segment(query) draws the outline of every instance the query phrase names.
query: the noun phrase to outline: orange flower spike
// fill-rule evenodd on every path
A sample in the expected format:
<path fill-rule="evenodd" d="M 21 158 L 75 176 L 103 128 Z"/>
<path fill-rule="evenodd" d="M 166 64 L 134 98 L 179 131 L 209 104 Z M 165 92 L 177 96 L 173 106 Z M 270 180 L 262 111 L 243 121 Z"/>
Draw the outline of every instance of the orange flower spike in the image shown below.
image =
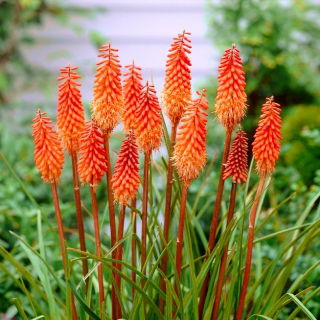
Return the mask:
<path fill-rule="evenodd" d="M 149 153 L 153 150 L 158 149 L 161 143 L 162 135 L 162 122 L 161 111 L 154 87 L 147 82 L 145 87 L 142 90 L 141 95 L 139 101 L 139 105 L 136 111 L 136 120 L 137 125 L 135 130 L 135 134 L 138 145 L 143 151 L 145 153 Z"/>
<path fill-rule="evenodd" d="M 123 141 L 115 167 L 115 169 L 112 180 L 112 185 L 114 192 L 115 200 L 124 205 L 131 201 L 135 198 L 138 188 L 140 184 L 139 171 L 139 162 L 138 147 L 136 143 L 135 138 L 131 130 L 127 135 L 127 138 Z"/>
<path fill-rule="evenodd" d="M 262 115 L 260 116 L 260 120 L 254 136 L 253 149 L 253 154 L 257 164 L 257 169 L 259 173 L 269 173 L 274 170 L 276 160 L 278 159 L 280 150 L 281 130 L 281 119 L 280 114 L 281 110 L 279 104 L 275 102 L 273 97 L 271 97 L 266 99 L 266 103 L 262 107 Z"/>
<path fill-rule="evenodd" d="M 248 143 L 248 139 L 246 135 L 245 131 L 239 130 L 236 136 L 232 145 L 231 151 L 229 155 L 228 160 L 225 166 L 223 177 L 224 181 L 225 180 L 232 176 L 232 181 L 239 184 L 246 182 L 247 178 L 247 163 Z"/>
<path fill-rule="evenodd" d="M 206 91 L 204 90 L 196 93 L 200 96 L 190 103 L 181 119 L 178 130 L 176 142 L 173 153 L 173 161 L 181 180 L 185 183 L 188 184 L 199 175 L 200 170 L 204 167 L 206 160 L 206 132 L 207 134 L 206 126 L 208 113 L 207 115 L 206 111 L 208 108 L 208 102 L 206 98 Z"/>
<path fill-rule="evenodd" d="M 221 57 L 218 73 L 218 85 L 215 109 L 215 113 L 219 122 L 228 129 L 232 130 L 237 123 L 244 117 L 247 107 L 246 103 L 247 99 L 245 88 L 246 85 L 242 62 L 239 51 L 234 44 L 231 48 L 226 50 L 222 58 Z"/>
<path fill-rule="evenodd" d="M 32 135 L 34 139 L 34 157 L 36 165 L 38 169 L 41 174 L 42 178 L 45 183 L 57 183 L 61 175 L 64 161 L 64 156 L 62 146 L 57 133 L 54 128 L 52 122 L 50 118 L 46 116 L 46 113 L 37 109 L 36 116 L 33 120 L 32 128 L 33 132 Z"/>
<path fill-rule="evenodd" d="M 111 132 L 120 121 L 123 108 L 123 101 L 121 81 L 121 66 L 117 54 L 118 50 L 111 47 L 110 43 L 100 48 L 98 57 L 103 59 L 97 63 L 97 67 L 94 85 L 93 100 L 91 103 L 93 117 L 101 129 L 107 132 Z"/>
<path fill-rule="evenodd" d="M 179 121 L 186 107 L 189 103 L 191 99 L 191 79 L 190 70 L 191 62 L 188 56 L 191 52 L 191 48 L 190 41 L 187 36 L 192 34 L 184 31 L 177 37 L 173 38 L 173 42 L 169 51 L 168 59 L 166 65 L 166 74 L 163 95 L 162 97 L 166 112 L 173 124 Z"/>
<path fill-rule="evenodd" d="M 124 67 L 128 69 L 128 73 L 124 74 L 125 77 L 123 89 L 124 99 L 124 103 L 125 107 L 123 111 L 122 118 L 125 131 L 134 130 L 136 125 L 136 109 L 138 108 L 141 92 L 143 87 L 142 83 L 141 68 L 135 66 L 133 62 L 132 64 Z"/>
<path fill-rule="evenodd" d="M 81 99 L 81 94 L 79 88 L 81 84 L 77 81 L 80 77 L 76 72 L 78 68 L 68 66 L 60 69 L 61 76 L 57 79 L 60 83 L 58 89 L 57 123 L 58 132 L 66 149 L 70 152 L 78 151 L 79 147 L 79 142 L 80 136 L 85 125 L 84 108 Z"/>
<path fill-rule="evenodd" d="M 107 169 L 106 156 L 105 150 L 103 146 L 103 137 L 97 125 L 93 121 L 89 121 L 86 123 L 86 127 L 82 134 L 80 142 L 79 159 L 78 165 L 80 178 L 83 183 L 87 183 L 93 186 L 97 185 L 101 180 L 103 176 Z"/>

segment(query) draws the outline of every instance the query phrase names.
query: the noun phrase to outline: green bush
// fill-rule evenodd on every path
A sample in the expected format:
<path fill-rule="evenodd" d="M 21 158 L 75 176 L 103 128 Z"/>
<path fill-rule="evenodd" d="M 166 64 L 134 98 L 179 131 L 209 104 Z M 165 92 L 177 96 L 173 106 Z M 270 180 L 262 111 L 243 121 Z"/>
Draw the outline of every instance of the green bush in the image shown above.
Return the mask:
<path fill-rule="evenodd" d="M 284 164 L 287 166 L 296 168 L 300 174 L 304 182 L 308 185 L 313 184 L 317 169 L 319 171 L 320 151 L 320 118 L 319 116 L 320 106 L 297 106 L 289 109 L 285 114 L 283 122 L 283 127 L 282 131 L 284 143 L 283 150 L 283 154 Z"/>
<path fill-rule="evenodd" d="M 307 1 L 291 0 L 287 1 L 273 0 L 264 1 L 248 0 L 226 0 L 222 1 L 208 1 L 208 11 L 207 15 L 209 26 L 208 36 L 221 51 L 229 47 L 234 43 L 240 48 L 244 63 L 246 73 L 248 101 L 251 114 L 260 109 L 260 105 L 264 102 L 265 97 L 273 95 L 283 106 L 295 105 L 301 103 L 305 104 L 319 102 L 320 96 L 318 81 L 320 77 L 319 61 L 315 58 L 320 50 L 320 24 L 319 19 L 320 7 L 313 1 Z M 215 90 L 210 81 L 211 95 L 215 97 Z"/>

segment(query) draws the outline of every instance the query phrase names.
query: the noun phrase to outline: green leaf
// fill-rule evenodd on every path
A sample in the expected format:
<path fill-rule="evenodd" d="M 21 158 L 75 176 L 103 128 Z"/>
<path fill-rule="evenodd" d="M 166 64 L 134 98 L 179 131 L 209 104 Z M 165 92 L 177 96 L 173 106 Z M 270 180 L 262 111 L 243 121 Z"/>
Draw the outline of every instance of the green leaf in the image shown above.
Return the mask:
<path fill-rule="evenodd" d="M 254 320 L 257 318 L 255 317 L 267 320 L 273 320 L 272 318 L 262 315 L 256 314 L 251 315 L 248 319 L 248 320 L 252 319 Z"/>
<path fill-rule="evenodd" d="M 317 320 L 316 318 L 308 309 L 296 296 L 290 293 L 285 294 L 288 295 L 297 305 L 300 309 L 309 319 L 313 320 Z"/>
<path fill-rule="evenodd" d="M 77 290 L 71 282 L 69 279 L 68 283 L 71 288 L 74 295 L 79 302 L 84 311 L 91 317 L 96 320 L 101 320 L 101 318 L 94 312 L 91 309 L 87 304 L 85 300 L 80 296 Z"/>
<path fill-rule="evenodd" d="M 15 304 L 23 320 L 28 320 L 28 319 L 21 304 L 21 302 L 19 298 L 13 298 L 11 301 Z"/>

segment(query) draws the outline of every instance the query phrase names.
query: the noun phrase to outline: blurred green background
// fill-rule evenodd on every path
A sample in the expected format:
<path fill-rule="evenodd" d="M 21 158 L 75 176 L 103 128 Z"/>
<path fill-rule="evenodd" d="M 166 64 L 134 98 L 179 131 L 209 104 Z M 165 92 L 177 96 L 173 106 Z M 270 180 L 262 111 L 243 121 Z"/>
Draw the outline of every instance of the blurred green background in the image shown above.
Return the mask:
<path fill-rule="evenodd" d="M 241 52 L 246 73 L 249 110 L 243 126 L 252 137 L 265 96 L 273 95 L 283 108 L 283 141 L 281 155 L 265 205 L 274 206 L 293 192 L 297 193 L 288 206 L 282 208 L 266 228 L 278 230 L 287 226 L 297 219 L 297 214 L 320 188 L 320 7 L 317 1 L 271 0 L 266 1 L 248 0 L 226 0 L 222 1 L 206 1 L 204 5 L 204 20 L 207 26 L 207 38 L 219 57 L 232 43 L 236 43 Z M 19 251 L 15 246 L 15 239 L 7 232 L 11 230 L 24 235 L 31 245 L 35 240 L 36 210 L 20 184 L 19 179 L 27 185 L 30 193 L 42 207 L 44 212 L 53 219 L 51 199 L 48 186 L 42 184 L 33 162 L 33 146 L 30 127 L 34 106 L 39 106 L 40 101 L 26 102 L 21 99 L 19 93 L 36 89 L 44 95 L 45 99 L 40 99 L 42 108 L 54 116 L 52 107 L 56 92 L 55 78 L 44 68 L 31 66 L 24 56 L 22 48 L 36 45 L 31 28 L 43 28 L 44 19 L 51 19 L 72 30 L 92 44 L 92 51 L 106 40 L 106 35 L 94 30 L 94 21 L 104 10 L 99 4 L 89 7 L 77 6 L 76 2 L 58 2 L 40 0 L 0 1 L 0 113 L 1 117 L 0 132 L 1 159 L 0 164 L 0 245 L 19 256 Z M 208 177 L 211 184 L 204 190 L 200 202 L 200 207 L 204 208 L 203 227 L 207 228 L 211 215 L 213 200 L 206 194 L 215 189 L 223 140 L 223 129 L 215 121 L 210 112 L 208 140 L 208 160 L 217 159 Z M 70 163 L 67 159 L 60 189 L 62 208 L 65 215 L 65 225 L 74 226 L 72 189 L 68 187 L 71 182 Z M 20 292 L 13 282 L 0 273 L 0 313 L 6 313 L 8 317 L 16 312 L 9 300 Z M 216 87 L 216 71 L 212 70 L 212 77 L 204 76 L 194 86 L 208 88 L 211 109 L 213 107 Z M 320 248 L 319 244 L 313 246 L 299 261 L 295 272 L 315 262 Z M 74 17 L 90 18 L 93 28 L 89 33 L 84 34 L 80 24 L 74 21 Z M 48 233 L 48 243 L 52 249 L 48 259 L 57 260 L 53 240 L 55 235 Z M 266 242 L 265 249 L 266 257 L 272 259 L 275 244 Z M 202 181 L 201 176 L 190 188 L 191 199 L 198 189 Z M 119 149 L 121 134 L 116 134 L 112 141 L 114 151 Z M 85 204 L 89 205 L 88 189 L 82 191 Z M 159 191 L 164 188 L 165 175 L 159 178 Z M 99 190 L 101 206 L 104 199 L 104 184 Z M 319 279 L 313 273 L 308 281 L 319 284 Z M 320 310 L 319 303 L 309 307 L 316 312 Z M 70 233 L 70 241 L 77 242 L 77 237 Z M 84 102 L 87 107 L 90 100 L 85 97 Z M 95 61 L 89 61 L 93 71 Z M 163 65 L 158 67 L 165 70 Z"/>

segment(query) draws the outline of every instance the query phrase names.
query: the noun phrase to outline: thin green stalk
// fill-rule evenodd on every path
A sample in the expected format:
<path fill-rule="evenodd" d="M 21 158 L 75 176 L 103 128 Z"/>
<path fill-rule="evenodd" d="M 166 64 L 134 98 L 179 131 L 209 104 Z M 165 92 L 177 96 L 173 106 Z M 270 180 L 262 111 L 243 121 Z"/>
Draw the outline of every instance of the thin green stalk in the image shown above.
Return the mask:
<path fill-rule="evenodd" d="M 117 260 L 122 261 L 123 247 L 123 242 L 122 244 L 123 238 L 124 229 L 125 213 L 125 206 L 121 204 L 120 212 L 118 228 L 118 231 L 117 236 L 118 234 L 117 242 L 120 242 L 119 246 L 118 246 L 116 255 L 117 259 Z M 121 277 L 117 274 L 116 279 L 117 288 L 119 291 L 121 295 Z M 118 311 L 117 309 L 117 319 L 122 318 L 122 312 L 120 307 Z M 122 266 L 121 264 L 117 264 L 117 267 L 121 273 Z"/>
<path fill-rule="evenodd" d="M 254 202 L 250 213 L 249 222 L 248 234 L 247 247 L 247 251 L 245 267 L 244 276 L 240 296 L 239 302 L 237 310 L 235 320 L 241 320 L 243 312 L 244 306 L 247 290 L 249 284 L 250 274 L 252 259 L 253 247 L 254 235 L 254 231 L 256 219 L 257 210 L 259 206 L 267 175 L 264 172 L 260 177 L 259 183 Z"/>
<path fill-rule="evenodd" d="M 171 157 L 172 157 L 172 152 L 176 137 L 178 122 L 173 124 L 172 123 L 171 138 L 171 149 L 169 150 L 168 157 L 167 179 L 166 192 L 166 197 L 164 217 L 164 227 L 163 232 L 165 241 L 163 247 L 167 245 L 169 239 L 169 235 L 171 216 L 170 217 L 171 211 L 172 190 L 173 180 L 173 165 Z M 165 274 L 167 273 L 168 256 L 166 252 L 161 263 L 162 272 Z M 166 286 L 165 279 L 161 276 L 160 283 L 160 289 L 166 294 Z M 160 309 L 163 314 L 164 311 L 164 304 L 165 300 L 161 298 L 159 302 L 160 306 Z"/>
<path fill-rule="evenodd" d="M 77 156 L 76 152 L 71 152 L 70 155 L 72 162 L 73 183 L 74 199 L 75 201 L 76 213 L 77 229 L 79 238 L 80 250 L 84 252 L 86 251 L 85 235 L 83 217 L 82 213 L 81 200 L 80 187 L 79 182 L 78 169 Z M 88 272 L 88 265 L 86 259 L 82 259 L 82 273 L 85 278 Z M 87 280 L 86 282 L 86 290 L 87 288 Z"/>
<path fill-rule="evenodd" d="M 95 241 L 96 250 L 96 254 L 98 257 L 102 257 L 100 231 L 98 213 L 98 207 L 95 187 L 91 186 L 90 187 L 91 198 L 92 204 L 92 209 L 94 225 Z M 103 312 L 104 306 L 104 295 L 103 274 L 102 265 L 100 262 L 98 265 L 98 274 L 99 294 L 100 314 L 104 313 Z"/>
<path fill-rule="evenodd" d="M 178 278 L 176 284 L 176 290 L 178 293 L 179 283 L 181 278 L 182 264 L 182 250 L 183 244 L 184 226 L 185 222 L 186 206 L 188 189 L 188 185 L 190 184 L 184 183 L 183 186 L 180 205 L 180 215 L 178 228 L 178 232 L 176 242 L 176 267 Z"/>
<path fill-rule="evenodd" d="M 220 171 L 219 181 L 216 196 L 212 218 L 210 228 L 210 233 L 208 243 L 208 252 L 210 253 L 214 248 L 216 239 L 216 235 L 219 221 L 219 216 L 223 194 L 224 186 L 223 172 L 225 163 L 226 163 L 229 154 L 233 129 L 226 129 L 226 135 L 222 160 Z M 208 273 L 203 283 L 200 294 L 200 299 L 198 308 L 199 318 L 202 319 L 204 305 L 206 299 L 208 286 L 210 281 L 210 273 Z"/>
<path fill-rule="evenodd" d="M 135 212 L 136 204 L 136 198 L 134 198 L 134 200 L 132 202 L 132 210 L 131 214 L 132 220 L 132 231 L 131 250 L 131 262 L 133 267 L 135 268 L 136 266 L 136 223 L 136 210 Z M 136 282 L 136 273 L 134 272 L 132 272 L 132 280 L 135 284 Z M 134 286 L 132 286 L 132 299 L 134 299 L 134 297 L 135 291 Z"/>
<path fill-rule="evenodd" d="M 106 183 L 107 181 L 107 192 L 109 212 L 110 231 L 111 237 L 111 248 L 115 245 L 117 237 L 116 230 L 116 222 L 114 204 L 114 200 L 111 181 L 112 177 L 111 163 L 110 156 L 110 145 L 109 147 L 110 132 L 104 132 L 104 147 L 106 152 L 107 162 Z M 113 320 L 116 316 L 117 310 L 119 309 L 120 305 L 115 293 L 115 291 L 112 284 L 112 308 Z M 114 260 L 116 256 L 116 251 L 113 251 L 112 254 Z M 114 278 L 116 273 L 113 273 Z"/>
<path fill-rule="evenodd" d="M 142 226 L 141 247 L 141 267 L 145 274 L 146 272 L 146 267 L 145 262 L 146 264 L 147 248 L 147 226 L 148 204 L 148 200 L 149 180 L 149 176 L 150 162 L 151 154 L 149 153 L 145 153 L 144 157 L 144 161 L 143 188 L 142 210 Z"/>
<path fill-rule="evenodd" d="M 216 320 L 218 319 L 218 315 L 221 297 L 224 280 L 225 275 L 226 271 L 227 262 L 228 250 L 229 241 L 227 241 L 222 257 L 221 257 L 219 273 L 217 283 L 215 299 L 213 309 L 212 316 L 211 320 Z M 233 217 L 234 213 L 236 198 L 236 194 L 237 184 L 233 181 L 230 196 L 229 208 L 228 212 L 226 228 L 229 225 Z"/>

